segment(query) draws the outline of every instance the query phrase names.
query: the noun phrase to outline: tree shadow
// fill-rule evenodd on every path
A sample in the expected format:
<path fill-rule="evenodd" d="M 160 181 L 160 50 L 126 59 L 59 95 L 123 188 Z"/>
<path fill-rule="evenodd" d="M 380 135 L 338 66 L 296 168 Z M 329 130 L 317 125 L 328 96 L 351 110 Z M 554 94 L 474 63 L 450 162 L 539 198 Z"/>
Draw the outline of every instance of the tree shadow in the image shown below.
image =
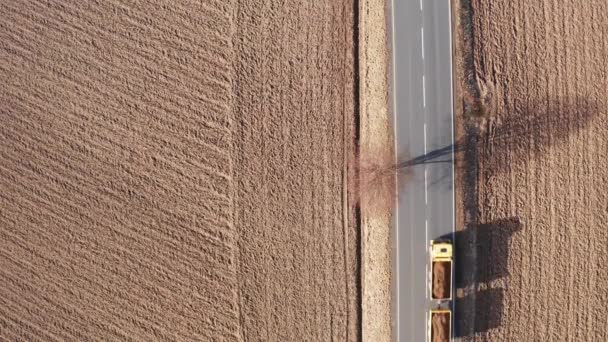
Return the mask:
<path fill-rule="evenodd" d="M 466 297 L 457 299 L 457 317 L 455 329 L 460 331 L 460 337 L 497 328 L 501 322 L 503 291 L 499 289 L 486 290 L 493 280 L 509 277 L 509 238 L 522 229 L 522 223 L 518 216 L 483 222 L 488 217 L 494 217 L 493 208 L 481 205 L 484 194 L 479 192 L 479 181 L 488 186 L 494 177 L 511 173 L 514 169 L 524 167 L 530 160 L 550 153 L 553 146 L 566 143 L 571 136 L 576 135 L 589 126 L 598 112 L 598 104 L 584 98 L 572 100 L 546 100 L 534 103 L 513 104 L 510 112 L 488 113 L 496 116 L 480 118 L 472 117 L 464 118 L 464 135 L 453 144 L 433 150 L 423 155 L 399 161 L 397 169 L 408 169 L 421 165 L 434 165 L 453 162 L 463 189 L 458 194 L 464 215 L 464 226 L 455 235 L 455 282 L 457 289 Z"/>
<path fill-rule="evenodd" d="M 587 127 L 592 118 L 597 114 L 597 104 L 592 101 L 579 99 L 576 104 L 567 104 L 561 101 L 547 101 L 538 110 L 527 115 L 514 115 L 508 120 L 490 120 L 477 121 L 472 125 L 468 125 L 465 130 L 465 136 L 454 143 L 431 151 L 425 154 L 412 158 L 399 161 L 396 165 L 396 169 L 405 169 L 420 165 L 453 163 L 453 154 L 462 154 L 467 162 L 464 166 L 469 167 L 470 159 L 483 159 L 485 165 L 492 165 L 495 172 L 507 172 L 511 170 L 513 165 L 526 160 L 541 152 L 546 152 L 548 148 L 556 144 L 560 144 L 570 136 Z"/>
<path fill-rule="evenodd" d="M 459 160 L 463 162 L 456 167 L 463 183 L 460 200 L 463 205 L 465 225 L 462 240 L 457 242 L 457 253 L 464 256 L 465 260 L 457 263 L 458 271 L 457 286 L 464 292 L 469 291 L 470 301 L 459 307 L 461 317 L 469 319 L 472 323 L 460 322 L 456 328 L 460 330 L 464 336 L 496 328 L 500 325 L 503 306 L 496 301 L 502 301 L 502 295 L 485 295 L 478 289 L 486 287 L 494 280 L 509 276 L 510 269 L 508 264 L 509 246 L 509 238 L 515 233 L 522 230 L 522 223 L 519 218 L 510 218 L 497 220 L 490 222 L 483 222 L 484 218 L 494 216 L 493 208 L 481 205 L 484 194 L 479 193 L 479 182 L 483 181 L 487 187 L 489 180 L 523 166 L 532 159 L 548 154 L 555 145 L 565 143 L 570 136 L 577 134 L 589 125 L 597 113 L 597 107 L 595 103 L 579 98 L 576 103 L 560 100 L 548 100 L 514 109 L 512 113 L 501 113 L 502 120 L 485 119 L 481 122 L 474 120 L 465 121 L 464 135 L 455 148 L 460 153 Z"/>

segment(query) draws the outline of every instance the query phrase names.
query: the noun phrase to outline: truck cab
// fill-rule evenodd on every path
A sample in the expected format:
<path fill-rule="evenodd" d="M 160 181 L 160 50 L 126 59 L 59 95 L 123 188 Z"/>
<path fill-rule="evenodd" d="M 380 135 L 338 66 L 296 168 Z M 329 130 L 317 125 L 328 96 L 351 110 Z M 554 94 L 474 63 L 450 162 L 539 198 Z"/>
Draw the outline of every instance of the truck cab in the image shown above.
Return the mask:
<path fill-rule="evenodd" d="M 431 240 L 430 246 L 431 266 L 430 272 L 431 276 L 430 286 L 431 298 L 435 300 L 448 301 L 452 300 L 452 289 L 453 245 L 450 240 Z"/>

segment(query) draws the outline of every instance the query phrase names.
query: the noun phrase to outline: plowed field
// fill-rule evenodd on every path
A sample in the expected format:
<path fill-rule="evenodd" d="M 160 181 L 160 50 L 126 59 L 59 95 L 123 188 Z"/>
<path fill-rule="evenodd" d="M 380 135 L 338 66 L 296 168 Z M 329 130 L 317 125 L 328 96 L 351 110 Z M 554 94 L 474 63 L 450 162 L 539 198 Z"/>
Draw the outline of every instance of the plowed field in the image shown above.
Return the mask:
<path fill-rule="evenodd" d="M 608 303 L 604 298 L 608 290 L 608 166 L 608 3 L 604 1 L 565 2 L 557 1 L 515 1 L 501 2 L 474 0 L 461 2 L 459 18 L 462 30 L 458 33 L 463 42 L 458 57 L 461 92 L 456 102 L 460 112 L 459 201 L 461 205 L 463 229 L 459 234 L 458 290 L 457 334 L 468 341 L 608 341 L 607 319 Z"/>
<path fill-rule="evenodd" d="M 0 339 L 14 341 L 80 341 L 93 340 L 304 341 L 355 340 L 360 336 L 359 237 L 349 196 L 349 167 L 354 156 L 355 98 L 355 7 L 351 1 L 264 2 L 260 1 L 19 1 L 0 1 Z"/>

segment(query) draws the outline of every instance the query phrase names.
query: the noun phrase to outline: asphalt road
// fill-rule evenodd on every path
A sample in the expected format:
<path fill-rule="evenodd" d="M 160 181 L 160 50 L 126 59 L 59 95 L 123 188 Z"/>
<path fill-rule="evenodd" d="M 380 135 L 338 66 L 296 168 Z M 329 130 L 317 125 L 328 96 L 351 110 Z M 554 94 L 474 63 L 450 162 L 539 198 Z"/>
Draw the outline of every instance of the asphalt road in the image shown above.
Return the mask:
<path fill-rule="evenodd" d="M 391 9 L 392 13 L 393 85 L 396 151 L 399 159 L 411 175 L 401 181 L 396 222 L 396 316 L 395 335 L 398 341 L 427 341 L 428 312 L 432 306 L 428 285 L 429 267 L 429 240 L 453 235 L 454 230 L 453 151 L 452 60 L 450 4 L 448 0 L 393 0 Z"/>

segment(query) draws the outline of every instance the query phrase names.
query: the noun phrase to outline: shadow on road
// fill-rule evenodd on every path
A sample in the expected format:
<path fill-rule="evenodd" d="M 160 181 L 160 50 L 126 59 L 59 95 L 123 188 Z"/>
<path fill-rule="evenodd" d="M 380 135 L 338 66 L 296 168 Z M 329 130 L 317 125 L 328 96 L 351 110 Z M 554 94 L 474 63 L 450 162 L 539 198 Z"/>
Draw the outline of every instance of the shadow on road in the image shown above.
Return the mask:
<path fill-rule="evenodd" d="M 506 285 L 511 271 L 508 264 L 509 252 L 509 239 L 516 233 L 524 230 L 523 222 L 517 217 L 504 218 L 487 222 L 486 218 L 496 217 L 492 207 L 481 205 L 487 202 L 486 194 L 479 191 L 481 180 L 485 189 L 492 186 L 492 180 L 509 173 L 516 168 L 521 168 L 531 159 L 549 153 L 552 146 L 566 142 L 569 136 L 576 134 L 589 125 L 596 113 L 596 104 L 581 100 L 574 104 L 570 104 L 563 101 L 547 101 L 530 105 L 508 114 L 502 113 L 503 120 L 485 119 L 481 121 L 470 119 L 464 123 L 465 135 L 454 147 L 459 153 L 456 167 L 462 186 L 459 200 L 463 205 L 465 229 L 458 232 L 456 239 L 458 257 L 457 266 L 457 287 L 470 298 L 458 306 L 455 315 L 462 318 L 454 328 L 460 332 L 460 337 L 499 328 L 503 312 L 502 292 L 490 295 L 484 294 L 490 282 L 502 278 L 506 279 Z"/>
<path fill-rule="evenodd" d="M 523 167 L 530 159 L 550 153 L 550 147 L 567 142 L 570 136 L 575 135 L 588 126 L 597 113 L 597 104 L 581 98 L 574 103 L 561 100 L 548 100 L 530 104 L 507 113 L 499 113 L 502 119 L 487 119 L 481 122 L 470 119 L 465 122 L 465 134 L 458 147 L 461 164 L 456 167 L 462 182 L 461 202 L 463 206 L 465 222 L 464 232 L 469 231 L 468 236 L 457 242 L 459 254 L 472 259 L 460 265 L 458 269 L 460 283 L 459 288 L 470 292 L 473 297 L 472 305 L 468 307 L 466 303 L 460 307 L 462 317 L 468 317 L 474 324 L 473 332 L 479 332 L 498 327 L 491 315 L 502 315 L 502 304 L 488 307 L 479 290 L 495 279 L 505 278 L 507 286 L 510 269 L 508 264 L 509 248 L 509 240 L 515 233 L 526 230 L 519 218 L 512 217 L 488 222 L 486 218 L 497 216 L 492 207 L 481 205 L 487 202 L 487 194 L 480 192 L 480 180 L 485 188 L 492 188 L 492 180 L 510 174 L 514 169 Z"/>
<path fill-rule="evenodd" d="M 396 168 L 400 170 L 420 165 L 437 164 L 452 164 L 452 150 L 456 154 L 462 153 L 467 161 L 462 167 L 470 167 L 469 159 L 482 159 L 485 165 L 491 165 L 494 172 L 509 172 L 514 164 L 520 163 L 539 153 L 546 152 L 549 146 L 561 143 L 569 137 L 589 125 L 590 120 L 597 114 L 597 103 L 583 99 L 579 99 L 574 103 L 566 103 L 562 101 L 548 100 L 529 106 L 530 112 L 509 114 L 509 119 L 489 119 L 482 121 L 476 121 L 467 125 L 465 136 L 454 143 L 431 151 L 422 155 L 398 161 Z"/>
<path fill-rule="evenodd" d="M 456 326 L 461 337 L 497 328 L 501 323 L 503 290 L 489 287 L 489 283 L 497 279 L 508 279 L 510 270 L 508 263 L 510 238 L 524 228 L 519 217 L 510 217 L 493 220 L 486 219 L 496 217 L 492 207 L 480 205 L 487 202 L 486 194 L 479 192 L 481 179 L 485 188 L 491 187 L 492 180 L 510 173 L 516 168 L 521 168 L 531 159 L 549 153 L 552 146 L 567 143 L 568 138 L 588 126 L 597 113 L 597 104 L 580 98 L 574 103 L 558 100 L 547 100 L 514 109 L 512 113 L 500 113 L 494 117 L 474 118 L 465 118 L 463 137 L 453 144 L 431 151 L 424 155 L 402 160 L 397 165 L 398 170 L 406 170 L 421 165 L 434 165 L 452 162 L 452 151 L 454 151 L 455 167 L 462 190 L 456 200 L 461 203 L 464 216 L 464 225 L 455 235 L 456 249 L 455 283 L 457 288 L 465 297 L 457 299 Z"/>

